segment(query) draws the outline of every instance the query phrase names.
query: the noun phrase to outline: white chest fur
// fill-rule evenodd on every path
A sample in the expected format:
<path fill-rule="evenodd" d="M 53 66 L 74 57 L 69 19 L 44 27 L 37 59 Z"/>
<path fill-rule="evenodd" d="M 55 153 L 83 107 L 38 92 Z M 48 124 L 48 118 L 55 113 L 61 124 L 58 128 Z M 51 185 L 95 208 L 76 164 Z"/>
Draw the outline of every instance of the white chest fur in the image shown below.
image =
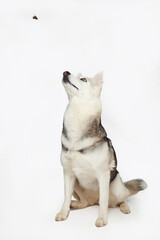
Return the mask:
<path fill-rule="evenodd" d="M 99 147 L 92 151 L 89 151 L 84 154 L 77 151 L 62 151 L 61 157 L 61 161 L 64 168 L 70 171 L 76 176 L 79 181 L 79 182 L 84 188 L 91 189 L 95 189 L 98 187 L 97 184 L 97 179 L 100 174 L 104 171 L 108 170 L 109 168 L 109 159 L 108 148 L 107 143 L 103 143 L 103 145 Z"/>

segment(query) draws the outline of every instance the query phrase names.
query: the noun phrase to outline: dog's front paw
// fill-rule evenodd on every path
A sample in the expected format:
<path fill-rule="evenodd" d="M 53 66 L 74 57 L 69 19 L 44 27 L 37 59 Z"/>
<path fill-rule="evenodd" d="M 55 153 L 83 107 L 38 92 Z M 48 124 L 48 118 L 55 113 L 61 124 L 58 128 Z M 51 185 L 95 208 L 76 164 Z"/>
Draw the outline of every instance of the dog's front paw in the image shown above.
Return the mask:
<path fill-rule="evenodd" d="M 62 211 L 58 213 L 55 218 L 56 221 L 62 221 L 67 219 L 69 212 L 64 212 Z"/>
<path fill-rule="evenodd" d="M 107 220 L 106 220 L 102 218 L 98 218 L 95 223 L 96 226 L 98 227 L 102 227 L 106 225 L 107 225 Z"/>

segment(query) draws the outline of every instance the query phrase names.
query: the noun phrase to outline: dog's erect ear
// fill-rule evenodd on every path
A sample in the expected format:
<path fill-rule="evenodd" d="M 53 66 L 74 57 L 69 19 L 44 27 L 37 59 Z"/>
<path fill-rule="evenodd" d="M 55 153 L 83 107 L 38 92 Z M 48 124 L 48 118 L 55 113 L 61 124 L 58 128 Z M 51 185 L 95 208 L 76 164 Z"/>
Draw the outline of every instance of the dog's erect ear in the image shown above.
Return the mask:
<path fill-rule="evenodd" d="M 103 71 L 101 71 L 96 74 L 95 75 L 93 78 L 95 83 L 96 84 L 100 86 L 104 85 L 103 84 Z"/>

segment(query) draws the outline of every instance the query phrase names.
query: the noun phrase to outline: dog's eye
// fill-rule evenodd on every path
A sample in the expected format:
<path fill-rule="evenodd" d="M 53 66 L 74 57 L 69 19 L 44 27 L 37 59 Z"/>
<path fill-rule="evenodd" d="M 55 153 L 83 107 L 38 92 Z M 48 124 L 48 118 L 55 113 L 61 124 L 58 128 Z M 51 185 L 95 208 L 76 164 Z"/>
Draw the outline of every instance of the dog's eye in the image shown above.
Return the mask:
<path fill-rule="evenodd" d="M 87 82 L 87 79 L 85 78 L 80 78 L 81 81 L 86 82 Z"/>

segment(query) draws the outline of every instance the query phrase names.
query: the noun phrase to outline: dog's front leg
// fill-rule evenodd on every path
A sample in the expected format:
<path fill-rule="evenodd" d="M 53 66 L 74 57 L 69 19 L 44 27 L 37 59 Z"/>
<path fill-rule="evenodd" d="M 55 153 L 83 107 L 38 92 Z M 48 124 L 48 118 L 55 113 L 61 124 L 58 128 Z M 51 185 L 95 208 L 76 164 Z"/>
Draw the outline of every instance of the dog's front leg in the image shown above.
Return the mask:
<path fill-rule="evenodd" d="M 98 218 L 95 223 L 97 227 L 102 227 L 106 225 L 107 223 L 108 208 L 109 194 L 109 185 L 110 175 L 110 171 L 105 171 L 105 172 L 100 174 L 98 178 L 99 188 L 99 214 Z"/>
<path fill-rule="evenodd" d="M 64 170 L 64 202 L 61 210 L 56 216 L 55 220 L 57 221 L 61 221 L 67 219 L 67 218 L 69 214 L 70 207 L 72 194 L 73 194 L 75 181 L 76 178 L 75 177 L 72 173 L 72 172 L 68 170 Z"/>

